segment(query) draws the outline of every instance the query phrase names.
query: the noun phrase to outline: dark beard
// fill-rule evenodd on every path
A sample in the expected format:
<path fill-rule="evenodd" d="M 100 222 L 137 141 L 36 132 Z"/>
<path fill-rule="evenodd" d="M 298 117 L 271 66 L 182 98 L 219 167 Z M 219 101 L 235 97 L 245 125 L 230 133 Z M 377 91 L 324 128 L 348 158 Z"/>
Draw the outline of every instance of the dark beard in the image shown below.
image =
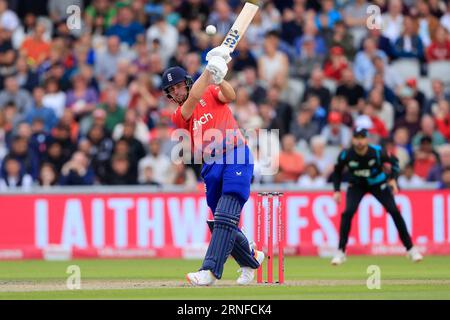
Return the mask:
<path fill-rule="evenodd" d="M 360 147 L 354 146 L 354 150 L 357 151 L 355 152 L 361 155 L 364 153 L 365 155 L 365 153 L 364 150 L 365 152 L 368 148 L 366 150 L 366 146 L 362 146 Z"/>
<path fill-rule="evenodd" d="M 176 99 L 172 97 L 172 100 L 179 105 L 183 105 L 186 100 L 187 100 L 188 94 L 186 94 L 186 96 L 182 99 Z"/>

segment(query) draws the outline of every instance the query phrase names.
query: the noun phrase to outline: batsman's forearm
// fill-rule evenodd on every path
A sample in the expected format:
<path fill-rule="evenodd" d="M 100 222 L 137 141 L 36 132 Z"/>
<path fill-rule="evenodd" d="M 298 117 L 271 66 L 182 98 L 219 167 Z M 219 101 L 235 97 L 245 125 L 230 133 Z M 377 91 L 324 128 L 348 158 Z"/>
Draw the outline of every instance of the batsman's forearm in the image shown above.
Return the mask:
<path fill-rule="evenodd" d="M 192 98 L 196 100 L 196 103 L 200 100 L 203 95 L 204 92 L 210 83 L 211 79 L 211 73 L 207 70 L 205 69 L 200 76 L 195 82 L 192 87 L 189 94 L 189 98 Z"/>
<path fill-rule="evenodd" d="M 219 84 L 222 93 L 224 97 L 229 101 L 226 102 L 230 102 L 235 100 L 236 99 L 236 95 L 235 91 L 229 82 L 228 82 L 224 80 Z"/>
<path fill-rule="evenodd" d="M 181 109 L 181 112 L 184 119 L 188 119 L 191 117 L 195 107 L 203 95 L 204 92 L 210 83 L 211 79 L 211 75 L 209 71 L 205 69 L 197 80 L 196 80 L 191 89 L 188 97 Z"/>

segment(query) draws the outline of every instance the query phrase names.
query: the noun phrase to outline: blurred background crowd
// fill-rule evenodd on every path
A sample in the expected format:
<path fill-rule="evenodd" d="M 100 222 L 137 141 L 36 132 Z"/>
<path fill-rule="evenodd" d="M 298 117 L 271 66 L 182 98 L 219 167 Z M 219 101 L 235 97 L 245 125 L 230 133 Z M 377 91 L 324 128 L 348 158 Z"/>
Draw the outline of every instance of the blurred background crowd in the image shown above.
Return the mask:
<path fill-rule="evenodd" d="M 204 68 L 206 52 L 221 42 L 243 4 L 240 0 L 132 1 L 95 0 L 0 0 L 0 189 L 63 185 L 177 185 L 195 188 L 199 182 L 199 165 L 173 163 L 170 159 L 173 144 L 171 115 L 177 106 L 166 99 L 160 88 L 161 76 L 166 67 L 182 65 L 195 80 Z M 237 91 L 237 99 L 230 106 L 242 129 L 279 129 L 281 151 L 278 155 L 279 173 L 269 176 L 261 175 L 259 163 L 270 154 L 256 143 L 252 144 L 256 159 L 254 183 L 291 183 L 310 188 L 326 186 L 339 150 L 350 145 L 352 128 L 360 125 L 369 129 L 371 142 L 382 144 L 399 158 L 401 171 L 400 187 L 421 187 L 426 182 L 437 182 L 438 188 L 450 188 L 450 3 L 439 0 L 382 0 L 370 2 L 363 0 L 304 0 L 270 1 L 259 1 L 260 9 L 234 54 L 227 77 Z M 381 17 L 370 17 L 366 9 L 371 3 L 379 6 Z M 218 32 L 215 36 L 205 35 L 204 28 L 209 24 L 216 25 Z M 77 5 L 81 10 L 67 9 L 71 5 Z M 74 20 L 79 12 L 80 27 Z"/>

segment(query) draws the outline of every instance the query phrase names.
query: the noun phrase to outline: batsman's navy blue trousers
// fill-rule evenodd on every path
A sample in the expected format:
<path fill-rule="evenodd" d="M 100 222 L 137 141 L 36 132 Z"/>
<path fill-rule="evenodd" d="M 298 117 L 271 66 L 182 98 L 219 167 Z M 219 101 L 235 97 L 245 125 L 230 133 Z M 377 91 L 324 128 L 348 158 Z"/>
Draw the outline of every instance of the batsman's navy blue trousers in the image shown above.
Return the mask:
<path fill-rule="evenodd" d="M 247 145 L 234 148 L 232 152 L 221 155 L 221 162 L 205 163 L 202 168 L 201 175 L 205 183 L 207 202 L 213 213 L 215 212 L 218 201 L 223 194 L 236 196 L 239 200 L 242 208 L 247 201 L 250 194 L 250 188 L 254 165 L 253 157 Z"/>
<path fill-rule="evenodd" d="M 218 202 L 223 195 L 237 197 L 242 209 L 250 195 L 250 188 L 254 165 L 253 158 L 248 146 L 244 145 L 233 149 L 232 151 L 221 156 L 221 162 L 205 163 L 202 168 L 201 175 L 204 180 L 205 184 L 207 203 L 215 216 Z M 259 265 L 250 249 L 248 241 L 244 234 L 236 227 L 233 247 L 231 254 L 241 267 L 250 267 L 256 269 Z M 222 268 L 209 267 L 210 262 L 204 264 L 202 268 L 217 270 Z M 220 271 L 214 275 L 218 278 L 222 277 Z M 214 260 L 210 257 L 206 257 L 209 261 Z M 240 216 L 236 219 L 239 221 Z"/>

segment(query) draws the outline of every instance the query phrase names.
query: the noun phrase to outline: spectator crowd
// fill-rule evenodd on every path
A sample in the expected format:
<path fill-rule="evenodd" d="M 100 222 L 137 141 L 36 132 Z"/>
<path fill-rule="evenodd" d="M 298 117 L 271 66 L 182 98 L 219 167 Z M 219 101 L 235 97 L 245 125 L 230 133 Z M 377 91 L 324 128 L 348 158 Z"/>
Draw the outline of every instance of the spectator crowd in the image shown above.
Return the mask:
<path fill-rule="evenodd" d="M 177 106 L 166 98 L 161 89 L 161 75 L 168 66 L 182 65 L 195 80 L 206 65 L 206 52 L 219 44 L 233 23 L 244 2 L 237 0 L 118 0 L 0 0 L 0 190 L 17 187 L 68 185 L 126 185 L 183 186 L 195 188 L 200 181 L 200 165 L 171 162 L 171 152 L 175 142 L 170 139 L 173 128 L 170 117 Z M 242 129 L 278 129 L 280 146 L 278 174 L 260 175 L 258 163 L 270 156 L 258 143 L 251 144 L 256 159 L 254 183 L 295 183 L 307 188 L 324 187 L 329 180 L 337 155 L 341 149 L 350 146 L 352 127 L 361 126 L 369 130 L 371 143 L 381 143 L 400 160 L 400 187 L 421 187 L 426 182 L 437 182 L 439 188 L 450 188 L 450 2 L 439 0 L 320 0 L 256 1 L 261 7 L 232 56 L 227 78 L 236 90 L 237 98 L 229 106 Z M 371 20 L 367 8 L 375 3 L 380 9 L 380 15 Z M 210 24 L 217 26 L 217 35 L 209 36 L 203 30 Z"/>

